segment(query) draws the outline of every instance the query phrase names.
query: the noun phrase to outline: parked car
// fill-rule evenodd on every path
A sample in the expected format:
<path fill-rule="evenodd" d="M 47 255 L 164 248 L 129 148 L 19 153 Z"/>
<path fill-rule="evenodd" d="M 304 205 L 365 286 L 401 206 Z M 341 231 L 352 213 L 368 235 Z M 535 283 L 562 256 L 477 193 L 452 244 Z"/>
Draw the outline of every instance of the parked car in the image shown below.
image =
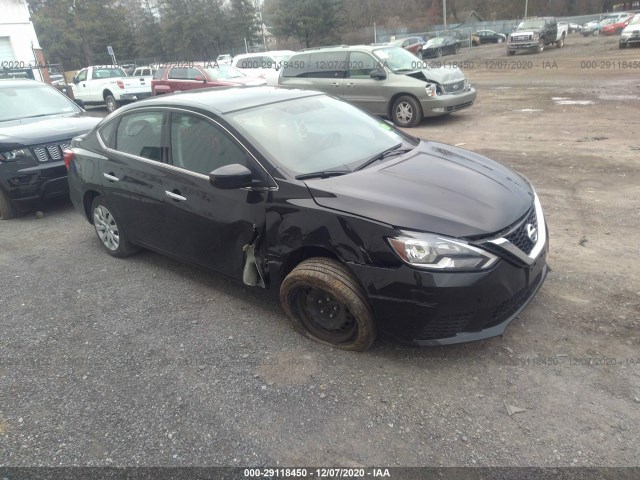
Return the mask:
<path fill-rule="evenodd" d="M 250 77 L 231 66 L 226 64 L 212 63 L 208 64 L 201 64 L 177 65 L 162 67 L 157 70 L 151 82 L 153 96 L 181 91 L 211 87 L 218 87 L 248 85 L 262 85 L 266 83 L 265 79 Z"/>
<path fill-rule="evenodd" d="M 345 101 L 318 92 L 261 87 L 190 92 L 131 105 L 108 117 L 86 137 L 74 140 L 71 150 L 65 152 L 72 202 L 79 213 L 91 223 L 105 252 L 115 257 L 127 257 L 143 247 L 219 272 L 251 288 L 265 288 L 278 297 L 295 330 L 314 340 L 343 350 L 367 350 L 379 332 L 416 345 L 438 345 L 478 340 L 501 334 L 536 293 L 545 280 L 548 237 L 542 206 L 532 186 L 523 176 L 487 158 L 459 148 L 412 137 Z"/>
<path fill-rule="evenodd" d="M 0 219 L 4 220 L 12 218 L 22 211 L 33 206 L 40 206 L 50 198 L 68 194 L 67 173 L 63 163 L 62 150 L 70 144 L 73 137 L 86 133 L 96 125 L 100 119 L 87 116 L 84 111 L 66 96 L 54 88 L 41 82 L 30 80 L 0 80 Z"/>
<path fill-rule="evenodd" d="M 640 14 L 636 14 L 622 32 L 619 41 L 619 48 L 624 48 L 629 47 L 635 45 L 640 45 Z"/>
<path fill-rule="evenodd" d="M 133 71 L 131 76 L 136 77 L 140 77 L 149 78 L 149 82 L 150 81 L 154 74 L 156 70 L 156 68 L 149 66 L 145 66 L 147 67 L 136 67 Z"/>
<path fill-rule="evenodd" d="M 578 24 L 569 22 L 559 22 L 557 23 L 561 26 L 566 26 L 568 33 L 582 32 L 582 26 Z"/>
<path fill-rule="evenodd" d="M 608 16 L 598 21 L 589 22 L 583 26 L 582 32 L 581 32 L 583 36 L 587 37 L 591 35 L 596 35 L 601 33 L 602 29 L 608 25 L 617 22 L 619 15 L 615 15 L 611 16 Z"/>
<path fill-rule="evenodd" d="M 424 117 L 446 115 L 472 106 L 476 98 L 476 90 L 470 85 L 462 71 L 456 67 L 431 68 L 404 49 L 387 45 L 362 45 L 330 47 L 304 50 L 293 55 L 282 70 L 279 79 L 279 85 L 291 88 L 302 88 L 318 90 L 341 97 L 377 115 L 390 117 L 397 126 L 412 127 L 418 125 Z"/>
<path fill-rule="evenodd" d="M 475 33 L 479 38 L 480 44 L 495 43 L 502 43 L 506 41 L 506 35 L 490 30 L 480 30 Z"/>
<path fill-rule="evenodd" d="M 289 50 L 276 51 L 252 53 L 237 55 L 233 60 L 231 65 L 248 76 L 264 78 L 268 85 L 277 85 L 279 72 L 283 64 L 296 52 Z"/>
<path fill-rule="evenodd" d="M 438 37 L 428 40 L 422 50 L 422 58 L 427 58 L 440 57 L 449 54 L 458 54 L 460 47 L 460 41 L 452 36 L 441 36 L 443 37 Z"/>
<path fill-rule="evenodd" d="M 516 30 L 509 35 L 507 41 L 507 55 L 515 55 L 517 51 L 534 51 L 539 53 L 543 51 L 546 46 L 554 44 L 558 48 L 563 47 L 565 39 L 568 34 L 567 25 L 559 25 L 555 18 L 547 17 L 533 17 L 523 21 L 517 26 Z"/>
<path fill-rule="evenodd" d="M 626 26 L 630 23 L 634 17 L 631 13 L 631 15 L 624 17 L 620 18 L 609 23 L 601 28 L 601 33 L 607 36 L 620 35 Z"/>
<path fill-rule="evenodd" d="M 216 58 L 216 62 L 220 64 L 231 64 L 232 60 L 232 55 L 230 54 L 221 54 Z"/>
<path fill-rule="evenodd" d="M 425 44 L 425 40 L 416 36 L 412 36 L 414 37 L 409 37 L 400 39 L 390 42 L 390 45 L 399 47 L 403 48 L 408 51 L 421 58 L 422 50 Z"/>
<path fill-rule="evenodd" d="M 92 66 L 81 69 L 75 76 L 71 86 L 74 98 L 80 106 L 93 105 L 106 105 L 107 111 L 112 112 L 124 104 L 136 101 L 151 96 L 151 86 L 142 78 L 136 78 L 128 77 L 122 68 L 115 66 Z"/>
<path fill-rule="evenodd" d="M 460 47 L 476 46 L 480 46 L 480 37 L 475 33 L 470 33 L 466 31 L 462 30 L 454 30 L 449 31 L 449 35 L 450 35 L 457 39 L 460 43 Z"/>

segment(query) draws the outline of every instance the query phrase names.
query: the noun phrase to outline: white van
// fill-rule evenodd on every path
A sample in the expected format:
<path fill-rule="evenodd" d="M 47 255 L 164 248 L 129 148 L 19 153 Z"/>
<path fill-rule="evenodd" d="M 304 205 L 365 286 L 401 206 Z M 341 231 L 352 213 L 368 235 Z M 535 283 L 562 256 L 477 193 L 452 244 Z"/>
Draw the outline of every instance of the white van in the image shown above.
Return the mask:
<path fill-rule="evenodd" d="M 287 60 L 296 52 L 289 50 L 282 50 L 280 51 L 275 51 L 251 53 L 238 55 L 232 59 L 232 66 L 236 68 L 248 76 L 264 78 L 268 85 L 278 85 L 278 80 L 279 70 L 286 65 Z"/>

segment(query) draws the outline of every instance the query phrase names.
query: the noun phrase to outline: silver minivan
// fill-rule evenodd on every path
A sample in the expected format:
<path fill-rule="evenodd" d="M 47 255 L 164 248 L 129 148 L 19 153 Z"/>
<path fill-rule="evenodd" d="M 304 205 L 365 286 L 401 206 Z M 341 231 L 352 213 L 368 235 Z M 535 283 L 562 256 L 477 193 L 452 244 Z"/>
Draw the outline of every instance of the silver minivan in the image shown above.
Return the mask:
<path fill-rule="evenodd" d="M 418 125 L 423 118 L 449 114 L 472 106 L 476 98 L 476 91 L 469 83 L 463 72 L 456 66 L 442 66 L 434 69 L 425 61 L 418 58 L 402 48 L 386 45 L 363 45 L 330 47 L 303 50 L 293 55 L 283 64 L 277 84 L 286 87 L 319 90 L 342 98 L 365 109 L 374 114 L 391 118 L 395 124 L 401 127 L 412 127 Z"/>

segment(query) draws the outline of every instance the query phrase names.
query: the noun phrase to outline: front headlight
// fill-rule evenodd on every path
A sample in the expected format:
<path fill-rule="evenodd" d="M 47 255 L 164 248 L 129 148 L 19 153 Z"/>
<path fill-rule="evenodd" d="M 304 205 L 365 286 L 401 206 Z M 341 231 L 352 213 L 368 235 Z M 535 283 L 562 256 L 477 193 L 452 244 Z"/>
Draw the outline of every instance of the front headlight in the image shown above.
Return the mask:
<path fill-rule="evenodd" d="M 439 235 L 415 232 L 402 232 L 401 236 L 388 238 L 390 244 L 394 250 L 404 262 L 416 267 L 441 271 L 456 271 L 483 270 L 489 268 L 498 261 L 498 257 L 477 247 L 470 245 L 462 240 L 449 238 Z"/>
<path fill-rule="evenodd" d="M 437 96 L 437 85 L 433 84 L 427 84 L 426 87 L 426 93 L 428 97 L 433 97 Z"/>
<path fill-rule="evenodd" d="M 22 159 L 33 159 L 33 156 L 27 148 L 21 149 L 16 149 L 8 151 L 0 152 L 0 161 L 5 161 L 7 162 L 12 161 L 16 161 Z"/>
<path fill-rule="evenodd" d="M 539 40 L 540 35 L 538 33 L 534 33 L 532 37 L 533 40 Z"/>

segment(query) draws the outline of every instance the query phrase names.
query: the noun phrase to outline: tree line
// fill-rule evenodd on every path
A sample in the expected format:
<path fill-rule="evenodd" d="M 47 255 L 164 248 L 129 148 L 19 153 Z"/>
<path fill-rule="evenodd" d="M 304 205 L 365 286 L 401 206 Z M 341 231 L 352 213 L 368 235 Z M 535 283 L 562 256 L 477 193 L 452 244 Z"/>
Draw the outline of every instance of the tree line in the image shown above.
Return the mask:
<path fill-rule="evenodd" d="M 29 0 L 32 20 L 49 63 L 62 63 L 65 69 L 77 69 L 87 65 L 112 63 L 105 47 L 112 45 L 119 63 L 133 59 L 162 61 L 213 60 L 220 54 L 244 52 L 246 46 L 262 45 L 262 23 L 266 24 L 277 40 L 270 48 L 296 48 L 339 43 L 372 42 L 370 30 L 373 25 L 390 30 L 401 27 L 414 32 L 426 31 L 430 26 L 442 23 L 442 0 Z M 453 23 L 461 12 L 474 10 L 486 20 L 517 19 L 523 17 L 525 0 L 447 0 L 448 21 Z M 615 0 L 528 0 L 528 15 L 545 15 L 566 16 L 599 13 L 611 10 Z"/>

